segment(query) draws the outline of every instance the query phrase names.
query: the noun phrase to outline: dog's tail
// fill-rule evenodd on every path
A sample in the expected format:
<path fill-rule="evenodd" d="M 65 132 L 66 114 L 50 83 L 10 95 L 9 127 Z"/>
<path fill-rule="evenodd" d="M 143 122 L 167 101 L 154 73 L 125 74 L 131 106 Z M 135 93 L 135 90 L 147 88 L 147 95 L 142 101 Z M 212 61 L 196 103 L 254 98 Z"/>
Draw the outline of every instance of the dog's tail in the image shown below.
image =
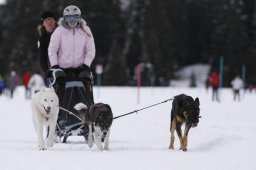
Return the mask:
<path fill-rule="evenodd" d="M 75 105 L 74 108 L 78 111 L 80 111 L 88 108 L 85 104 L 81 103 L 79 103 Z"/>

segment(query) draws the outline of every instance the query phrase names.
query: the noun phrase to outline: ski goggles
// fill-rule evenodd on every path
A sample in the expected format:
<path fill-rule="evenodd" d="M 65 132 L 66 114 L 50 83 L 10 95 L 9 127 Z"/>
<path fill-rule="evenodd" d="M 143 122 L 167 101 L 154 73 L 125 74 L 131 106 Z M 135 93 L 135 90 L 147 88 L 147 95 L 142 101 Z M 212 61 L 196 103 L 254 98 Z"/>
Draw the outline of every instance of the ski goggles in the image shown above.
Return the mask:
<path fill-rule="evenodd" d="M 80 22 L 80 17 L 78 16 L 65 16 L 64 21 L 67 22 L 76 23 Z"/>

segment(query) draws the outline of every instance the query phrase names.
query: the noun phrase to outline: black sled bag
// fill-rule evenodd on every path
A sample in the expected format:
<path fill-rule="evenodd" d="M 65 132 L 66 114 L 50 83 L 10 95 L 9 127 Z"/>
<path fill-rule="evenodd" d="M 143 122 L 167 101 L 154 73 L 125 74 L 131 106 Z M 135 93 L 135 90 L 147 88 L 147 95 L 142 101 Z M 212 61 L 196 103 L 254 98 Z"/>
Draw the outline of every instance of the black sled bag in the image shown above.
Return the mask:
<path fill-rule="evenodd" d="M 62 103 L 62 107 L 69 111 L 70 111 L 78 116 L 79 116 L 77 110 L 73 109 L 75 105 L 81 102 L 85 104 L 89 107 L 93 103 L 93 99 L 92 86 L 89 82 L 85 82 L 80 80 L 71 80 L 73 81 L 69 81 L 65 82 L 64 89 L 63 99 Z M 64 137 L 73 136 L 85 135 L 85 128 L 83 123 L 78 118 L 73 115 L 69 114 L 67 111 L 61 110 L 60 110 L 58 118 L 58 124 L 61 129 L 61 130 L 65 132 Z M 64 134 L 60 135 L 58 136 L 64 136 L 62 135 Z"/>

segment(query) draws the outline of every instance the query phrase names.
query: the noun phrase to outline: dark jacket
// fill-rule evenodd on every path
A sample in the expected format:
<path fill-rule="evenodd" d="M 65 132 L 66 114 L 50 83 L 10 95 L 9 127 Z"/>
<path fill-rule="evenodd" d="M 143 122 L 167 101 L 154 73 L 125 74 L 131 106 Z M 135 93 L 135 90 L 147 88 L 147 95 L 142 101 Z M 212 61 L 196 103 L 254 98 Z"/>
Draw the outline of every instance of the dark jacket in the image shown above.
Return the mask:
<path fill-rule="evenodd" d="M 41 36 L 39 37 L 38 44 L 39 42 L 38 46 L 40 61 L 40 65 L 43 71 L 45 72 L 50 69 L 50 64 L 48 54 L 48 48 L 51 36 L 52 33 L 46 32 L 48 31 L 43 30 Z"/>

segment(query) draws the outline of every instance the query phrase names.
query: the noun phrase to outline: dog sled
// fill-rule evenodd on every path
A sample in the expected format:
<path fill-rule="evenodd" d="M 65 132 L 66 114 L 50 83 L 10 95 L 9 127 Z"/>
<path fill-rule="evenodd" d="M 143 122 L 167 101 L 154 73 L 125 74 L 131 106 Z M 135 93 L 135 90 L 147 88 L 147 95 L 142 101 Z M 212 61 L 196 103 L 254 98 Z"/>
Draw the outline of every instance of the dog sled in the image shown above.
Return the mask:
<path fill-rule="evenodd" d="M 49 81 L 54 88 L 59 98 L 59 102 L 60 110 L 57 122 L 56 133 L 58 138 L 58 142 L 63 142 L 64 144 L 69 136 L 84 136 L 86 141 L 87 139 L 89 130 L 87 126 L 81 121 L 79 114 L 74 108 L 75 104 L 82 103 L 89 107 L 94 104 L 93 93 L 93 80 L 92 73 L 88 71 L 86 75 L 81 74 L 81 70 L 71 68 L 73 69 L 55 69 L 51 70 L 51 76 L 49 76 Z M 76 115 L 69 114 L 71 113 Z"/>

